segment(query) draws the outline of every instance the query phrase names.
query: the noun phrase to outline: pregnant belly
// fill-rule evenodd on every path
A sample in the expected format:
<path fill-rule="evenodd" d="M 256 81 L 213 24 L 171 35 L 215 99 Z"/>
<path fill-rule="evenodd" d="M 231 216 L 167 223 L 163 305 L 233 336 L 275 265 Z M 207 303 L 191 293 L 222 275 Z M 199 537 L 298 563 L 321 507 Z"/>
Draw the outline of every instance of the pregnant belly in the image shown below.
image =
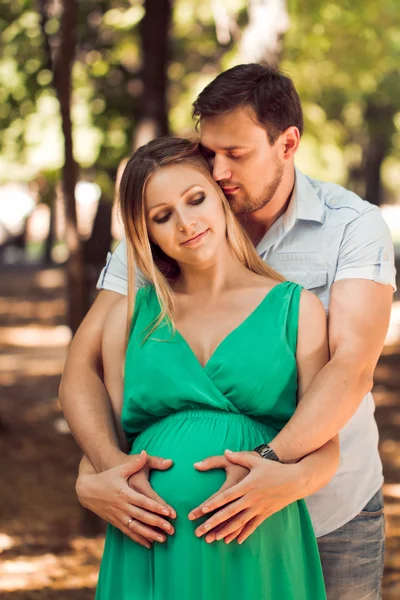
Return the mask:
<path fill-rule="evenodd" d="M 224 469 L 216 469 L 208 471 L 197 471 L 193 464 L 210 456 L 222 455 L 227 447 L 233 451 L 252 450 L 256 445 L 269 440 L 272 436 L 268 428 L 244 415 L 212 410 L 192 410 L 173 414 L 159 421 L 141 433 L 134 441 L 131 452 L 133 455 L 144 449 L 151 455 L 172 459 L 174 465 L 166 471 L 151 471 L 150 482 L 155 491 L 181 515 L 187 514 L 219 489 L 226 477 Z"/>

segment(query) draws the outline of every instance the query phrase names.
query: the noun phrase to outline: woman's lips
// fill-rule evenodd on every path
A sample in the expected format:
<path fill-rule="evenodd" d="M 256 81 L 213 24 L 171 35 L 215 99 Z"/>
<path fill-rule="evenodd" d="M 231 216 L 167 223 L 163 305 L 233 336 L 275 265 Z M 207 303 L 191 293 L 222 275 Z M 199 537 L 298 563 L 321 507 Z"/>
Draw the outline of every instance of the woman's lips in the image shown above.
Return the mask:
<path fill-rule="evenodd" d="M 196 245 L 201 242 L 208 232 L 210 230 L 208 229 L 203 232 L 181 244 L 182 245 L 186 247 L 191 247 Z"/>

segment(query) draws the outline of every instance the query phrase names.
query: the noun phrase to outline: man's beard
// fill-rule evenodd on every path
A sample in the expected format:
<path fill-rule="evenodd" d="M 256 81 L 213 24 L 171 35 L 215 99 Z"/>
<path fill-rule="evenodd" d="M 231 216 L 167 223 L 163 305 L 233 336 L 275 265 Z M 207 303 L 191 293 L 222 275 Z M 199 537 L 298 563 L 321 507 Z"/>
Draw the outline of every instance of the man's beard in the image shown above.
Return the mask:
<path fill-rule="evenodd" d="M 271 201 L 280 185 L 283 177 L 284 167 L 279 164 L 277 168 L 272 181 L 266 184 L 261 195 L 256 198 L 250 198 L 244 191 L 239 199 L 234 195 L 225 194 L 232 209 L 235 214 L 247 214 L 255 212 L 261 209 Z"/>

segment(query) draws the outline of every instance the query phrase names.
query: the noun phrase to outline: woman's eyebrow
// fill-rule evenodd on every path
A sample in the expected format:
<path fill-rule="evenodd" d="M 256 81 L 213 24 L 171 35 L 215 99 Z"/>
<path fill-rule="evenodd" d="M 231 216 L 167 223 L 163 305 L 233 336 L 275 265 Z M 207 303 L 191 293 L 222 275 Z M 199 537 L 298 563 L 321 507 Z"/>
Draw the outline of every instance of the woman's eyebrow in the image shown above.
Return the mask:
<path fill-rule="evenodd" d="M 197 187 L 204 187 L 200 184 L 197 183 L 193 184 L 192 184 L 179 195 L 182 197 L 189 192 L 192 188 Z"/>
<path fill-rule="evenodd" d="M 182 197 L 189 192 L 192 188 L 199 187 L 203 188 L 203 186 L 199 183 L 194 183 L 196 184 L 192 184 L 181 193 L 180 196 Z M 148 209 L 148 213 L 149 213 L 155 209 L 163 206 L 167 206 L 168 204 L 164 202 L 161 202 L 157 204 L 152 206 Z"/>
<path fill-rule="evenodd" d="M 148 214 L 149 213 L 153 210 L 159 207 L 163 206 L 167 206 L 167 203 L 163 202 L 159 203 L 150 207 L 148 210 Z"/>

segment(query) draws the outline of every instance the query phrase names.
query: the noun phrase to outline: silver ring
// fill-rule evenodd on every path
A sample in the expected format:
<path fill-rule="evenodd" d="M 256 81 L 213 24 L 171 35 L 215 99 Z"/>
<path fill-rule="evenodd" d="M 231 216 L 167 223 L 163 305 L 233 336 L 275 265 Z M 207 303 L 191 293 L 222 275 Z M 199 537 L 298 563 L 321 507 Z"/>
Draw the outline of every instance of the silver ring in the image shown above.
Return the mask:
<path fill-rule="evenodd" d="M 127 527 L 129 528 L 130 523 L 133 522 L 134 519 L 132 518 L 130 518 L 127 523 Z"/>

